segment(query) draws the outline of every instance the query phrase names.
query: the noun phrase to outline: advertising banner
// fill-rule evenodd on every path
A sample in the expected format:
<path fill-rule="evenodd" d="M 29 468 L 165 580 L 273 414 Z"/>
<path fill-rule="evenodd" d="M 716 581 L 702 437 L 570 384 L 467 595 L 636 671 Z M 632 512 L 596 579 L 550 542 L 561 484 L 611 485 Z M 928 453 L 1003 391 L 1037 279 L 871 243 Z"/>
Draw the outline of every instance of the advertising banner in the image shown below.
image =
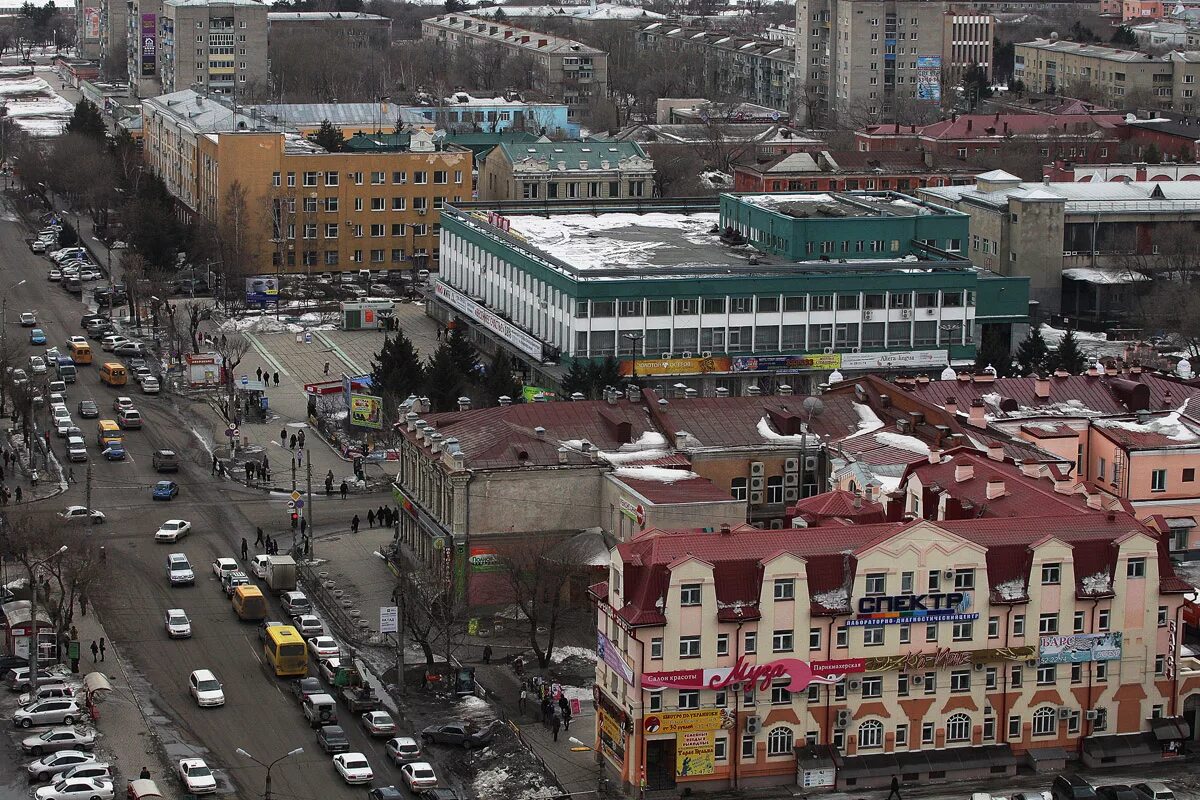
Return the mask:
<path fill-rule="evenodd" d="M 101 16 L 99 7 L 93 6 L 89 7 L 84 7 L 84 35 L 85 39 L 96 40 L 100 38 Z"/>
<path fill-rule="evenodd" d="M 643 721 L 645 734 L 676 734 L 700 731 L 714 731 L 733 727 L 734 717 L 728 709 L 713 708 L 670 712 L 662 712 L 645 716 Z"/>
<path fill-rule="evenodd" d="M 676 742 L 676 777 L 684 777 L 710 775 L 715 772 L 715 737 L 713 731 L 697 731 L 678 734 Z"/>
<path fill-rule="evenodd" d="M 383 424 L 382 417 L 382 399 L 375 396 L 351 393 L 350 398 L 349 419 L 352 426 L 368 428 L 378 430 L 382 429 Z"/>
<path fill-rule="evenodd" d="M 471 571 L 477 573 L 484 573 L 502 571 L 504 567 L 497 550 L 493 547 L 487 546 L 471 546 L 469 559 Z"/>
<path fill-rule="evenodd" d="M 732 359 L 732 370 L 736 372 L 743 371 L 766 371 L 797 372 L 807 370 L 834 370 L 842 367 L 843 355 L 835 353 L 829 354 L 806 354 L 771 356 L 761 356 L 739 357 Z"/>
<path fill-rule="evenodd" d="M 917 56 L 917 99 L 940 104 L 941 96 L 941 56 Z"/>
<path fill-rule="evenodd" d="M 597 652 L 601 661 L 619 674 L 631 686 L 635 686 L 635 674 L 632 662 L 617 649 L 604 633 L 597 631 Z"/>
<path fill-rule="evenodd" d="M 444 302 L 460 311 L 515 347 L 539 360 L 543 359 L 543 345 L 541 341 L 503 319 L 462 293 L 438 279 L 434 286 L 436 296 Z"/>
<path fill-rule="evenodd" d="M 598 725 L 601 750 L 618 765 L 624 764 L 626 736 L 625 732 L 618 720 L 608 713 L 602 707 L 597 711 L 598 717 Z"/>
<path fill-rule="evenodd" d="M 763 691 L 769 690 L 775 680 L 784 677 L 790 677 L 788 688 L 791 692 L 801 691 L 813 683 L 834 684 L 843 680 L 846 674 L 863 671 L 863 661 L 855 659 L 809 663 L 801 660 L 788 658 L 762 664 L 747 663 L 745 657 L 741 657 L 733 667 L 713 668 L 703 668 L 641 674 L 643 686 L 649 688 L 720 689 L 732 684 L 758 684 Z"/>
<path fill-rule="evenodd" d="M 277 304 L 279 295 L 278 282 L 274 277 L 253 277 L 245 279 L 245 296 L 247 304 L 261 306 Z"/>
<path fill-rule="evenodd" d="M 1021 646 L 1019 647 L 953 651 L 948 648 L 938 648 L 931 652 L 915 652 L 890 656 L 872 657 L 864 659 L 864 670 L 868 672 L 907 671 L 927 669 L 946 669 L 963 666 L 1008 661 L 1025 661 L 1035 657 L 1036 653 L 1034 646 Z"/>
<path fill-rule="evenodd" d="M 841 353 L 841 369 L 848 370 L 900 369 L 945 366 L 949 363 L 947 350 L 926 350 L 922 351 L 904 351 L 869 353 Z"/>
<path fill-rule="evenodd" d="M 543 395 L 547 402 L 556 398 L 556 394 L 554 391 L 540 387 L 525 385 L 522 388 L 522 398 L 524 402 L 530 403 L 535 402 L 535 397 L 539 394 Z"/>
<path fill-rule="evenodd" d="M 619 512 L 626 518 L 640 526 L 644 526 L 645 522 L 645 507 L 639 503 L 636 504 L 622 496 L 619 500 Z"/>
<path fill-rule="evenodd" d="M 711 372 L 730 372 L 731 362 L 728 357 L 720 356 L 713 357 L 697 357 L 662 359 L 623 359 L 619 366 L 621 375 L 628 376 L 636 375 L 649 377 L 654 376 L 701 374 Z"/>
<path fill-rule="evenodd" d="M 1122 656 L 1123 632 L 1111 632 L 1095 634 L 1079 634 L 1059 636 L 1044 636 L 1040 638 L 1038 658 L 1040 662 L 1045 664 L 1094 662 L 1120 660 Z"/>
<path fill-rule="evenodd" d="M 969 592 L 946 592 L 908 595 L 872 596 L 861 598 L 858 605 L 858 616 L 847 621 L 847 626 L 854 627 L 900 624 L 970 621 L 978 619 L 979 614 L 974 612 L 968 613 L 972 600 Z"/>
<path fill-rule="evenodd" d="M 140 37 L 141 41 L 141 73 L 143 77 L 156 75 L 157 39 L 157 14 L 150 13 L 141 15 Z"/>

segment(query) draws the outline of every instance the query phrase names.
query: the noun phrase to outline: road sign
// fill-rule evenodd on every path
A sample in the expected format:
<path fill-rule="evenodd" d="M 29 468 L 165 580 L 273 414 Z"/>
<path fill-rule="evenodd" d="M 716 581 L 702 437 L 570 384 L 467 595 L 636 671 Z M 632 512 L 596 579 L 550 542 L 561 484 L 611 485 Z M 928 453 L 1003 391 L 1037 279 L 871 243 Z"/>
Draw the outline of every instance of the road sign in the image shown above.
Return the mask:
<path fill-rule="evenodd" d="M 243 375 L 240 380 L 242 386 L 248 386 L 248 377 L 247 375 Z"/>
<path fill-rule="evenodd" d="M 293 490 L 290 495 L 291 501 L 296 501 L 300 500 L 302 496 L 299 491 Z"/>
<path fill-rule="evenodd" d="M 225 434 L 228 438 L 236 438 L 240 436 L 240 430 L 235 427 L 231 427 L 226 429 Z"/>
<path fill-rule="evenodd" d="M 293 501 L 295 509 L 303 509 L 304 505 L 304 500 L 297 500 Z"/>
<path fill-rule="evenodd" d="M 380 607 L 380 633 L 394 633 L 398 632 L 398 606 Z"/>
<path fill-rule="evenodd" d="M 296 501 L 290 500 L 287 501 L 287 506 L 289 510 L 294 510 L 296 507 Z"/>

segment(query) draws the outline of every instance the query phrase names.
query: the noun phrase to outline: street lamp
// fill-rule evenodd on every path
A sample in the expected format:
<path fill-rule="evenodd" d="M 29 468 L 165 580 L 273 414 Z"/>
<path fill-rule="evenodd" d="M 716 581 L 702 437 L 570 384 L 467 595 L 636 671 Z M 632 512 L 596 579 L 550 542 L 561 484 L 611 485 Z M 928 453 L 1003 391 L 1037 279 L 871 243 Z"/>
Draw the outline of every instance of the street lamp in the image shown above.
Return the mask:
<path fill-rule="evenodd" d="M 7 322 L 6 313 L 8 296 L 11 291 L 26 283 L 26 279 L 22 279 L 8 287 L 4 290 L 2 299 L 0 299 L 0 339 L 6 339 L 7 333 Z"/>
<path fill-rule="evenodd" d="M 297 748 L 279 757 L 267 764 L 260 761 L 244 749 L 239 747 L 234 752 L 253 761 L 266 769 L 266 779 L 264 795 L 264 800 L 271 800 L 271 772 L 273 767 L 279 762 L 287 758 L 303 753 L 303 747 Z"/>
<path fill-rule="evenodd" d="M 641 340 L 644 338 L 644 333 L 638 332 L 623 333 L 621 337 L 631 340 L 632 358 L 631 362 L 632 374 L 632 381 L 635 385 L 637 381 L 636 363 L 639 354 L 638 352 Z"/>
<path fill-rule="evenodd" d="M 29 583 L 31 590 L 31 631 L 30 654 L 30 687 L 31 697 L 36 697 L 38 689 L 39 650 L 38 641 L 38 620 L 37 616 L 38 604 L 38 591 L 34 574 L 35 568 L 40 567 L 69 550 L 67 546 L 63 545 L 53 554 L 41 560 L 27 564 Z M 85 524 L 90 524 L 92 520 L 88 518 Z"/>
<path fill-rule="evenodd" d="M 595 756 L 595 762 L 598 770 L 597 781 L 597 796 L 603 796 L 607 785 L 607 780 L 604 774 L 603 757 L 599 749 L 586 744 L 574 736 L 570 736 L 567 741 L 576 746 L 571 748 L 574 751 L 592 751 Z"/>

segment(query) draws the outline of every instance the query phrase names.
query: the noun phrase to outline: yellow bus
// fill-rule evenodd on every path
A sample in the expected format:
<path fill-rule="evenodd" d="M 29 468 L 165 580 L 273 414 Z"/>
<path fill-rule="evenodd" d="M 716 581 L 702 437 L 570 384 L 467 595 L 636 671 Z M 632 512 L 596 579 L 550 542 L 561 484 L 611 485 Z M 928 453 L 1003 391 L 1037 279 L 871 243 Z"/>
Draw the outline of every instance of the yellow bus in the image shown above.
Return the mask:
<path fill-rule="evenodd" d="M 121 364 L 117 362 L 106 362 L 101 367 L 99 375 L 102 382 L 111 386 L 122 386 L 127 384 L 127 373 L 125 367 Z"/>
<path fill-rule="evenodd" d="M 264 654 L 268 663 L 278 677 L 305 677 L 308 673 L 307 645 L 294 626 L 272 626 L 267 629 L 264 644 Z"/>
<path fill-rule="evenodd" d="M 97 428 L 97 443 L 102 448 L 113 442 L 119 443 L 123 441 L 123 435 L 116 421 L 112 420 L 99 420 Z"/>
<path fill-rule="evenodd" d="M 89 344 L 77 342 L 73 342 L 69 344 L 70 355 L 76 365 L 86 365 L 92 363 L 92 352 Z"/>

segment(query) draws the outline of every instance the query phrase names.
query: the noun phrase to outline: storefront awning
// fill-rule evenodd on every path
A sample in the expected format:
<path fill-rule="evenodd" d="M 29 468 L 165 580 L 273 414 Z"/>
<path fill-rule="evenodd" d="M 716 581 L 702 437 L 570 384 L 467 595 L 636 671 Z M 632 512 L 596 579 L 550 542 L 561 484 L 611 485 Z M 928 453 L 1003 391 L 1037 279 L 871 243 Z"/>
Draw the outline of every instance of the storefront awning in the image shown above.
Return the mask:
<path fill-rule="evenodd" d="M 1083 745 L 1084 752 L 1096 758 L 1131 756 L 1159 752 L 1161 748 L 1159 742 L 1152 733 L 1135 733 L 1133 734 L 1094 736 L 1085 739 Z"/>
<path fill-rule="evenodd" d="M 1181 740 L 1186 740 L 1190 738 L 1190 725 L 1182 716 L 1162 717 L 1151 720 L 1151 729 L 1158 742 Z"/>
<path fill-rule="evenodd" d="M 933 751 L 922 751 L 845 757 L 839 771 L 844 775 L 858 778 L 867 777 L 885 777 L 901 773 L 923 773 L 935 771 L 953 772 L 1016 764 L 1018 760 L 1013 754 L 1008 744 L 977 747 L 951 748 Z"/>

